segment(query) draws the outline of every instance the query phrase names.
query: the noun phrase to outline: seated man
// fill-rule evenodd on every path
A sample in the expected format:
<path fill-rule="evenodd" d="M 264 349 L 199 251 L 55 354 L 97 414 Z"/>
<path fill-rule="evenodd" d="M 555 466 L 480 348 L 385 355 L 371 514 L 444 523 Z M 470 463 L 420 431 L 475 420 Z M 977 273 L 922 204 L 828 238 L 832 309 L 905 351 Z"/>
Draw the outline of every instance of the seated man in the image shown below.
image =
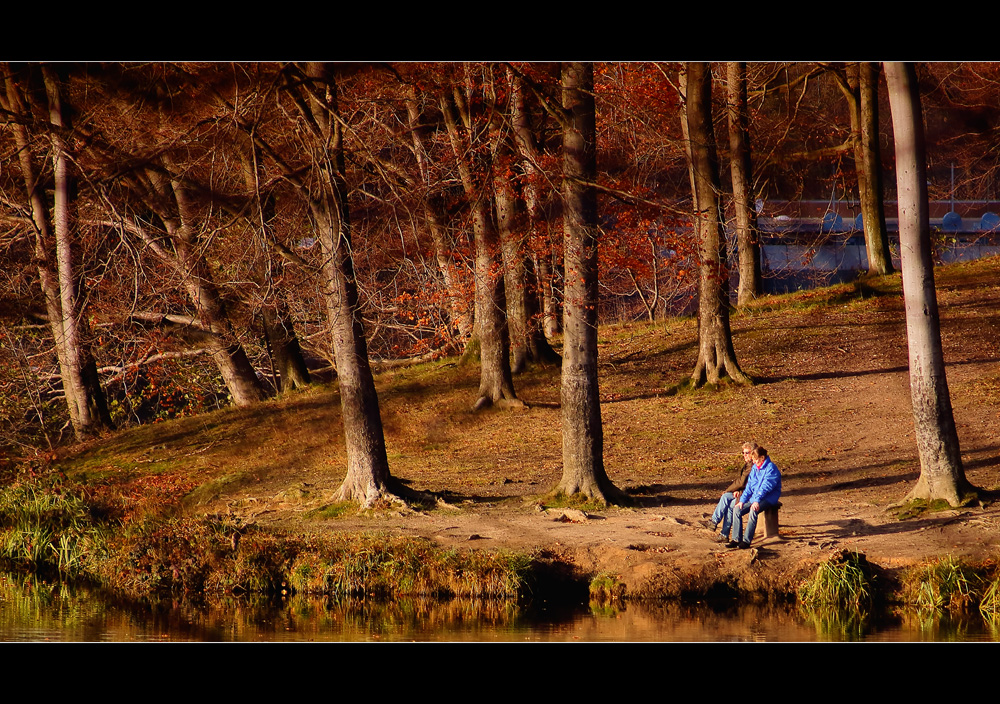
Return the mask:
<path fill-rule="evenodd" d="M 764 448 L 756 447 L 750 455 L 754 466 L 741 497 L 734 502 L 732 512 L 732 535 L 727 547 L 744 549 L 749 548 L 755 531 L 759 513 L 770 507 L 777 506 L 781 491 L 781 475 L 778 469 L 768 456 Z M 745 533 L 743 531 L 743 516 L 749 514 Z"/>
<path fill-rule="evenodd" d="M 745 442 L 742 447 L 744 465 L 734 480 L 722 495 L 710 519 L 702 523 L 714 533 L 720 522 L 722 523 L 722 529 L 720 535 L 716 538 L 720 542 L 725 542 L 730 540 L 732 512 L 732 505 L 734 501 L 738 501 L 741 494 L 745 487 L 753 465 L 751 458 L 752 451 L 758 447 L 754 442 Z"/>

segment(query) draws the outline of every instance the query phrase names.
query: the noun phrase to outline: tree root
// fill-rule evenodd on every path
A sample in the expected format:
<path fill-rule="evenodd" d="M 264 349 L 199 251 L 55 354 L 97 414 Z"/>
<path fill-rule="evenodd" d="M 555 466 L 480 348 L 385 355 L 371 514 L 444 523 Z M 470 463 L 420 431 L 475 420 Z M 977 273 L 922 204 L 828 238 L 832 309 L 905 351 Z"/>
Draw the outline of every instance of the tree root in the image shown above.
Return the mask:
<path fill-rule="evenodd" d="M 334 496 L 334 501 L 341 502 L 357 502 L 362 510 L 374 509 L 381 506 L 388 507 L 394 506 L 399 507 L 412 508 L 414 504 L 435 505 L 439 502 L 439 498 L 431 493 L 418 491 L 407 488 L 397 481 L 391 480 L 382 487 L 372 483 L 366 487 L 363 492 L 356 487 L 352 489 L 345 480 Z"/>
<path fill-rule="evenodd" d="M 494 407 L 504 410 L 511 409 L 524 409 L 528 408 L 527 404 L 516 398 L 509 398 L 503 397 L 499 399 L 495 400 L 486 395 L 481 395 L 471 409 L 474 412 L 482 410 L 487 408 Z"/>
<path fill-rule="evenodd" d="M 607 506 L 629 506 L 633 504 L 633 498 L 609 481 L 600 482 L 596 484 L 589 484 L 583 487 L 577 483 L 569 483 L 564 480 L 548 496 L 553 498 L 561 496 L 571 499 L 578 497 Z"/>

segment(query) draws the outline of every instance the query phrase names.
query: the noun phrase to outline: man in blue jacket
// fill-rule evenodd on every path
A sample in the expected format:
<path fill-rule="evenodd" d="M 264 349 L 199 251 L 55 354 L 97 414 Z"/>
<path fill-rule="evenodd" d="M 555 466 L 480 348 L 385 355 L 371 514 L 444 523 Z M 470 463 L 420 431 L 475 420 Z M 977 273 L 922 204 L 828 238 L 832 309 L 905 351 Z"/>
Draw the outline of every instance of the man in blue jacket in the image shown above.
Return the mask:
<path fill-rule="evenodd" d="M 768 456 L 765 448 L 755 447 L 750 455 L 754 465 L 752 469 L 745 489 L 733 506 L 731 539 L 726 547 L 744 549 L 749 548 L 754 535 L 759 513 L 770 507 L 777 506 L 781 491 L 781 475 L 778 469 Z M 749 513 L 745 533 L 743 529 L 743 516 Z"/>

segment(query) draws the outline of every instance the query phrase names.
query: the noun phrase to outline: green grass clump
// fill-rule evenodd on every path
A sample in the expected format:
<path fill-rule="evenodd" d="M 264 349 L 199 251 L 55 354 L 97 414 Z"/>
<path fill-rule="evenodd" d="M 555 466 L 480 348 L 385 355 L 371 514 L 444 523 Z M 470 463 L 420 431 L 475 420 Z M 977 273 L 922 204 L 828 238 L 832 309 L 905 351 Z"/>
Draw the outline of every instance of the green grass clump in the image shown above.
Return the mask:
<path fill-rule="evenodd" d="M 874 586 L 875 579 L 873 569 L 864 554 L 843 550 L 832 558 L 818 566 L 815 576 L 800 587 L 798 597 L 801 603 L 808 606 L 832 606 L 859 609 L 871 607 L 875 593 Z"/>
<path fill-rule="evenodd" d="M 76 575 L 80 570 L 87 543 L 93 540 L 98 529 L 90 508 L 81 497 L 65 484 L 57 474 L 46 477 L 22 476 L 0 491 L 0 557 L 15 567 L 22 567 L 32 571 L 53 572 L 64 575 Z"/>
<path fill-rule="evenodd" d="M 936 499 L 929 502 L 923 499 L 918 499 L 896 506 L 894 510 L 898 520 L 904 520 L 917 518 L 925 514 L 951 510 L 966 506 L 976 501 L 978 497 L 976 493 L 970 492 L 962 495 L 960 503 L 957 507 L 942 499 Z"/>
<path fill-rule="evenodd" d="M 980 612 L 987 621 L 995 623 L 1000 621 L 1000 573 L 997 573 L 988 583 L 987 587 L 982 594 L 979 605 Z"/>
<path fill-rule="evenodd" d="M 626 591 L 626 585 L 618 580 L 618 575 L 608 572 L 601 572 L 591 580 L 589 589 L 590 593 L 590 599 L 599 603 L 618 601 L 624 598 Z"/>
<path fill-rule="evenodd" d="M 977 588 L 982 579 L 975 568 L 951 556 L 948 556 L 929 564 L 912 568 L 903 576 L 903 592 L 905 602 L 922 610 L 947 610 L 959 613 L 967 611 L 977 600 Z"/>

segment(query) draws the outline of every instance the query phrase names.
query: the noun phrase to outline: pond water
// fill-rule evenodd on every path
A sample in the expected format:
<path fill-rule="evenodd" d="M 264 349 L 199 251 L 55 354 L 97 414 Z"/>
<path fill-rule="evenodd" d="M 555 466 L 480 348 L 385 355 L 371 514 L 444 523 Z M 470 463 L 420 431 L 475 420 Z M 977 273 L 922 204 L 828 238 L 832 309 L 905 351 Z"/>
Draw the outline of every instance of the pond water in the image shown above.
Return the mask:
<path fill-rule="evenodd" d="M 1000 624 L 988 625 L 977 614 L 961 620 L 941 614 L 906 614 L 873 618 L 801 611 L 793 605 L 682 604 L 674 602 L 637 602 L 615 607 L 582 604 L 555 608 L 545 605 L 526 606 L 503 602 L 404 599 L 393 603 L 362 601 L 333 602 L 320 598 L 292 597 L 275 602 L 230 598 L 197 605 L 181 599 L 127 604 L 105 598 L 97 591 L 36 582 L 29 578 L 0 575 L 0 641 L 35 642 L 613 642 L 644 642 L 999 641 Z"/>
<path fill-rule="evenodd" d="M 821 244 L 807 244 L 775 238 L 766 239 L 761 248 L 763 279 L 766 293 L 781 293 L 850 281 L 868 269 L 867 253 L 863 236 L 855 235 L 835 237 Z M 953 234 L 937 242 L 934 252 L 936 262 L 942 264 L 972 260 L 1000 254 L 1000 242 L 996 235 L 968 234 Z M 891 242 L 893 265 L 898 272 L 900 266 L 898 237 Z"/>

